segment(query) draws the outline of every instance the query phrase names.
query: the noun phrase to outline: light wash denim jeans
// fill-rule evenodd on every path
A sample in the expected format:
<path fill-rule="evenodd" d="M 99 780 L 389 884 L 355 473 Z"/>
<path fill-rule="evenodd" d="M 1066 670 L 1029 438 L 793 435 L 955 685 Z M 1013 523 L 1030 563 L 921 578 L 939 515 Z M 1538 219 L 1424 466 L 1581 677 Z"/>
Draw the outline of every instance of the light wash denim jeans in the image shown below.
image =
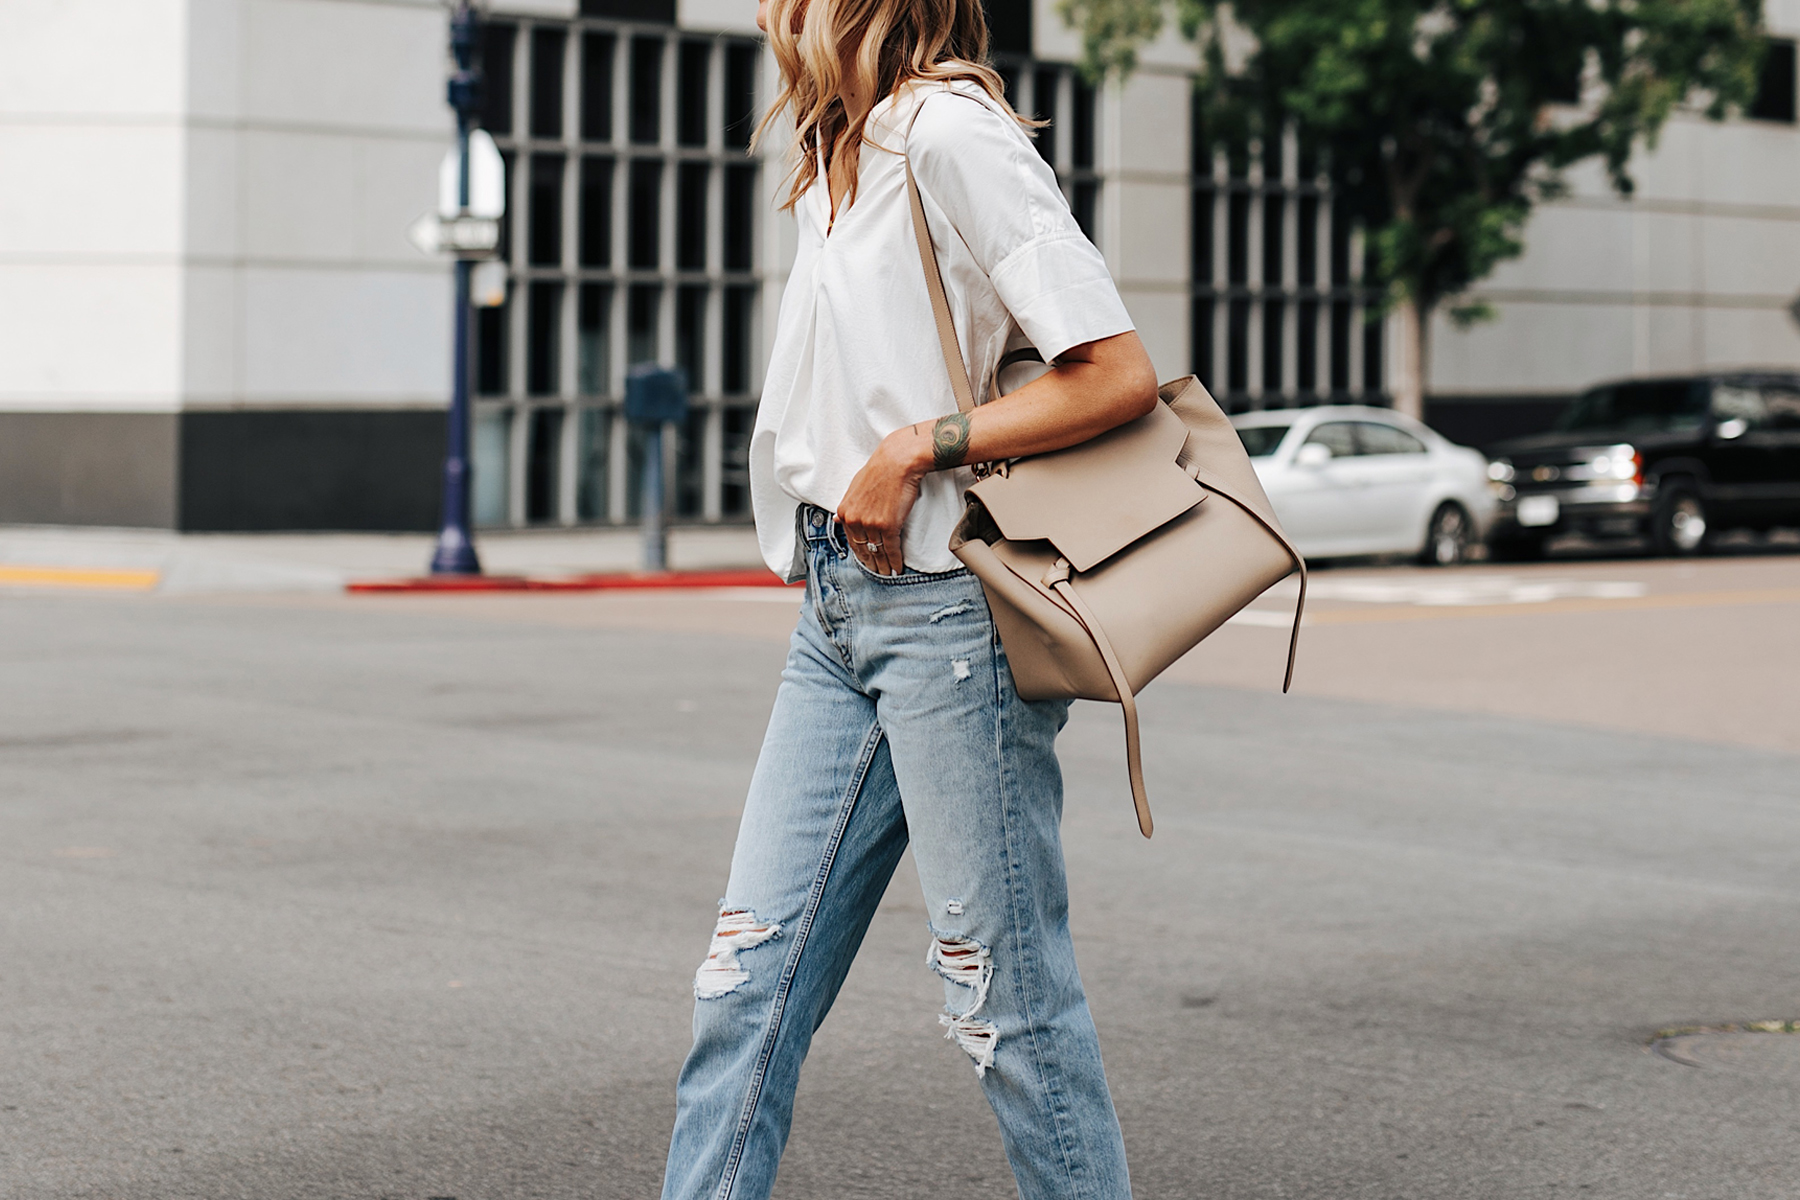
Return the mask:
<path fill-rule="evenodd" d="M 981 587 L 967 571 L 878 577 L 851 556 L 832 517 L 809 506 L 799 517 L 808 562 L 806 598 L 747 800 L 715 935 L 696 977 L 694 1043 L 678 1081 L 678 1111 L 664 1183 L 663 1200 L 762 1200 L 771 1190 L 788 1133 L 800 1066 L 847 973 L 904 847 L 912 845 L 929 914 L 925 962 L 945 979 L 945 1034 L 967 1052 L 996 1116 L 1021 1196 L 1028 1200 L 1124 1200 L 1130 1195 L 1124 1149 L 1068 932 L 1065 870 L 1059 835 L 1063 788 L 1053 743 L 1067 716 L 1067 701 L 1026 703 L 1017 696 Z"/>

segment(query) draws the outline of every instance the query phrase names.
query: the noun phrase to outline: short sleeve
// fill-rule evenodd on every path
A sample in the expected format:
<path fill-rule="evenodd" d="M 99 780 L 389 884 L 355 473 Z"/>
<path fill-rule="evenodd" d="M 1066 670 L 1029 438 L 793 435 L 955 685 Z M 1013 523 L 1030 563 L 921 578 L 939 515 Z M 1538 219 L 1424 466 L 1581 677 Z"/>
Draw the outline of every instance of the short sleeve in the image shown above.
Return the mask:
<path fill-rule="evenodd" d="M 1047 362 L 1071 347 L 1126 332 L 1134 327 L 1098 250 L 1077 225 L 1051 170 L 1015 122 L 984 100 L 954 90 L 927 95 L 907 137 L 907 152 L 920 187 L 946 215 L 1016 321 Z"/>

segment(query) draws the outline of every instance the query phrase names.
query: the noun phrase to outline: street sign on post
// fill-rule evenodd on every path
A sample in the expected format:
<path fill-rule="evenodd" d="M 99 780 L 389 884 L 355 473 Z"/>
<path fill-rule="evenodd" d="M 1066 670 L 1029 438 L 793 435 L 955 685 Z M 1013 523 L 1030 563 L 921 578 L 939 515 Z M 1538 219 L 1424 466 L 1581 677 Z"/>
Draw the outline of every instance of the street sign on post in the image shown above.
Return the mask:
<path fill-rule="evenodd" d="M 468 203 L 462 203 L 463 157 L 460 145 L 447 151 L 439 167 L 437 211 L 421 215 L 408 230 L 409 240 L 427 254 L 443 253 L 470 259 L 490 258 L 499 249 L 500 221 L 505 212 L 505 163 L 489 132 L 475 128 L 468 133 Z"/>
<path fill-rule="evenodd" d="M 408 238 L 425 253 L 448 253 L 460 259 L 479 259 L 489 257 L 498 250 L 500 232 L 498 220 L 471 216 L 445 217 L 435 213 L 425 213 L 408 228 Z"/>
<path fill-rule="evenodd" d="M 469 133 L 469 191 L 467 205 L 460 203 L 461 183 L 461 160 L 458 148 L 449 150 L 440 164 L 438 214 L 447 219 L 465 216 L 497 220 L 505 213 L 505 175 L 504 160 L 491 135 L 486 130 L 476 129 Z"/>
<path fill-rule="evenodd" d="M 624 410 L 627 421 L 645 430 L 643 486 L 644 571 L 660 572 L 667 568 L 666 525 L 663 512 L 663 432 L 666 425 L 686 421 L 688 409 L 688 389 L 685 373 L 653 364 L 641 364 L 628 371 L 624 401 Z"/>

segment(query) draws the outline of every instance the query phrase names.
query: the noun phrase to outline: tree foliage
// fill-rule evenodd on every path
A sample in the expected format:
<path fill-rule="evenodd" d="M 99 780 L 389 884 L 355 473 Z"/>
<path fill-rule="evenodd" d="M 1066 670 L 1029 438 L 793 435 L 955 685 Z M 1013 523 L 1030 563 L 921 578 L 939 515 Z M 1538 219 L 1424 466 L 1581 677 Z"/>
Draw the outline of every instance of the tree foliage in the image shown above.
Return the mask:
<path fill-rule="evenodd" d="M 1629 161 L 1635 145 L 1653 142 L 1664 121 L 1679 105 L 1694 105 L 1716 119 L 1751 100 L 1760 52 L 1761 0 L 1240 0 L 1168 0 L 1184 32 L 1199 47 L 1203 120 L 1223 136 L 1274 136 L 1290 121 L 1321 148 L 1326 172 L 1372 234 L 1381 279 L 1424 314 L 1522 251 L 1521 232 L 1534 204 L 1561 192 L 1565 168 L 1598 155 L 1619 192 L 1632 192 Z M 1062 0 L 1062 13 L 1084 36 L 1089 74 L 1130 70 L 1136 47 L 1161 31 L 1165 0 Z"/>

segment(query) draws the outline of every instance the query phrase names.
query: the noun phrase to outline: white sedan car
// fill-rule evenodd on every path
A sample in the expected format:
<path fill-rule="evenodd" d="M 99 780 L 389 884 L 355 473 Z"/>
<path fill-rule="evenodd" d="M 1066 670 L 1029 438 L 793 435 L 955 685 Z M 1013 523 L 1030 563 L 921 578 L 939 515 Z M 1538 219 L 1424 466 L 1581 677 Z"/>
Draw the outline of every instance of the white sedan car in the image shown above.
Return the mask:
<path fill-rule="evenodd" d="M 1468 548 L 1483 539 L 1496 508 L 1484 454 L 1451 443 L 1427 427 L 1387 409 L 1356 406 L 1329 406 L 1242 413 L 1231 418 L 1284 528 L 1304 556 L 1320 558 L 1385 554 L 1411 554 L 1428 564 L 1447 565 L 1462 561 Z"/>

